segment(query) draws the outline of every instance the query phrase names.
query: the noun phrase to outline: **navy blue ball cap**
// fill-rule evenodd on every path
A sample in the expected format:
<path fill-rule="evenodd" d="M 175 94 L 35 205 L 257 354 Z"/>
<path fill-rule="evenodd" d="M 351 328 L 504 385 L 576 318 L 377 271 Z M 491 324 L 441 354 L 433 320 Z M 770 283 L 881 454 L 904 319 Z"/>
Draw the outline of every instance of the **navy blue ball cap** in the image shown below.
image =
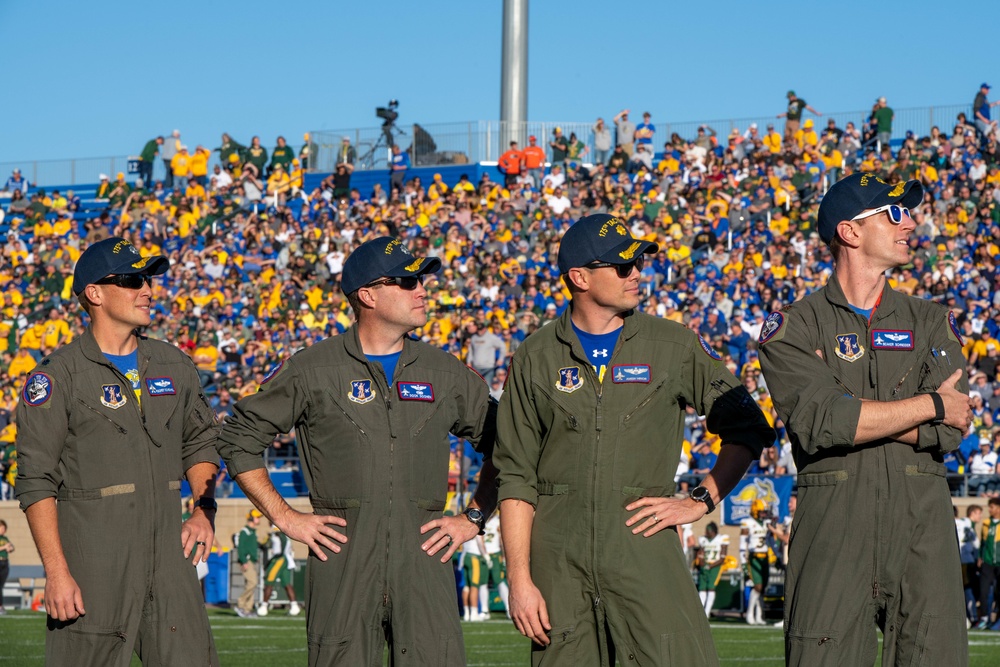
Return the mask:
<path fill-rule="evenodd" d="M 658 244 L 634 238 L 620 218 L 607 214 L 594 214 L 580 219 L 567 230 L 561 241 L 558 256 L 558 266 L 561 273 L 566 274 L 570 269 L 581 267 L 596 261 L 614 264 L 625 264 L 633 261 L 640 255 L 658 252 Z"/>
<path fill-rule="evenodd" d="M 169 260 L 161 255 L 142 257 L 137 248 L 128 240 L 118 237 L 110 237 L 89 246 L 80 256 L 74 269 L 73 290 L 76 295 L 82 294 L 85 287 L 111 275 L 139 274 L 158 275 L 165 273 L 169 267 Z"/>
<path fill-rule="evenodd" d="M 837 225 L 842 221 L 851 220 L 865 210 L 877 208 L 891 204 L 898 204 L 908 208 L 913 208 L 919 205 L 923 198 L 923 190 L 919 181 L 911 180 L 892 185 L 872 173 L 855 173 L 835 183 L 824 196 L 819 209 L 818 218 L 818 228 L 821 239 L 828 245 L 836 234 Z"/>
<path fill-rule="evenodd" d="M 370 283 L 383 277 L 399 277 L 418 276 L 437 272 L 442 268 L 440 259 L 432 257 L 416 258 L 400 239 L 388 236 L 384 236 L 367 241 L 353 251 L 344 262 L 341 278 L 341 289 L 344 294 L 349 294 Z"/>

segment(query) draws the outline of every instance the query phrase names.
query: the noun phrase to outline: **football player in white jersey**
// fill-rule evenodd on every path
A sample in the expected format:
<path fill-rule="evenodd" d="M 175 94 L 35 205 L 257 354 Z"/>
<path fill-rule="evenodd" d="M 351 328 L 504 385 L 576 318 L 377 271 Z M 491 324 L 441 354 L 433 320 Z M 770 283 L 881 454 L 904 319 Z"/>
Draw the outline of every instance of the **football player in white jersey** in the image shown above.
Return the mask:
<path fill-rule="evenodd" d="M 746 614 L 746 622 L 751 625 L 764 625 L 762 597 L 768 583 L 769 569 L 769 549 L 767 539 L 770 533 L 767 522 L 767 504 L 759 498 L 751 502 L 751 516 L 742 521 L 740 546 L 741 558 L 753 583 Z"/>
<path fill-rule="evenodd" d="M 699 538 L 695 560 L 697 572 L 697 588 L 707 617 L 710 617 L 716 594 L 716 587 L 721 577 L 722 566 L 728 554 L 729 540 L 728 535 L 719 535 L 717 523 L 711 522 L 706 527 L 704 536 Z"/>

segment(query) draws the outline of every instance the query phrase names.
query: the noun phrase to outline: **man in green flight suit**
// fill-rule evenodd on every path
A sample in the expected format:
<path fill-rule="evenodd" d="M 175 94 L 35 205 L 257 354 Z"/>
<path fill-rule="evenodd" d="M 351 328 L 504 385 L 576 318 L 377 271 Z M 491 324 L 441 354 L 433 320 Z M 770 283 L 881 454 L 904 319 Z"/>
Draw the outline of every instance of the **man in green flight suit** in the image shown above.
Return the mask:
<path fill-rule="evenodd" d="M 126 239 L 111 237 L 88 247 L 79 258 L 73 275 L 73 289 L 92 324 L 82 336 L 44 358 L 26 379 L 17 409 L 18 474 L 16 491 L 46 572 L 45 605 L 47 614 L 46 665 L 128 667 L 133 649 L 144 665 L 219 665 L 194 563 L 207 560 L 214 540 L 214 486 L 217 467 L 215 415 L 202 394 L 197 372 L 190 358 L 175 346 L 136 335 L 137 328 L 149 326 L 153 277 L 167 271 L 169 261 L 163 256 L 145 257 Z M 187 478 L 196 502 L 191 517 L 182 523 L 179 510 L 182 475 Z"/>
<path fill-rule="evenodd" d="M 759 335 L 762 369 L 777 412 L 788 431 L 798 472 L 798 507 L 792 527 L 785 590 L 786 664 L 796 666 L 873 665 L 878 647 L 876 624 L 883 633 L 882 665 L 944 665 L 962 667 L 968 663 L 967 635 L 960 562 L 943 454 L 956 449 L 971 420 L 961 336 L 953 313 L 939 304 L 901 294 L 888 285 L 884 273 L 911 261 L 908 243 L 916 226 L 907 208 L 920 205 L 924 192 L 916 180 L 890 185 L 871 173 L 856 173 L 831 186 L 819 209 L 818 232 L 834 256 L 835 270 L 825 287 L 767 317 Z"/>
<path fill-rule="evenodd" d="M 646 253 L 656 252 L 657 244 L 634 239 L 620 219 L 599 213 L 579 220 L 563 236 L 558 255 L 559 270 L 572 295 L 571 305 L 557 321 L 528 337 L 514 354 L 498 415 L 498 437 L 495 458 L 500 474 L 501 523 L 510 585 L 510 613 L 519 631 L 532 640 L 533 665 L 614 665 L 617 654 L 623 664 L 699 667 L 719 665 L 709 630 L 675 526 L 693 522 L 712 511 L 765 447 L 774 442 L 774 432 L 745 388 L 726 368 L 717 352 L 697 335 L 679 324 L 637 312 L 640 273 Z M 720 435 L 723 444 L 716 465 L 689 497 L 674 498 L 674 477 L 681 454 L 685 411 L 688 405 L 707 417 L 707 429 Z"/>
<path fill-rule="evenodd" d="M 450 558 L 462 544 L 480 533 L 496 502 L 495 470 L 491 461 L 496 419 L 486 383 L 456 358 L 406 335 L 427 322 L 424 277 L 441 269 L 438 258 L 415 258 L 399 239 L 380 236 L 357 247 L 344 263 L 341 286 L 358 320 L 347 332 L 306 348 L 281 363 L 267 375 L 259 392 L 238 401 L 220 436 L 218 447 L 231 473 L 253 502 L 283 533 L 310 546 L 306 603 L 309 667 L 343 665 L 381 667 L 386 641 L 394 663 L 451 667 L 466 664 L 462 633 L 457 614 L 455 583 Z M 276 437 L 294 428 L 314 514 L 299 513 L 290 508 L 270 483 L 261 455 Z M 448 489 L 449 433 L 465 438 L 485 456 L 475 499 L 461 516 L 442 516 Z"/>

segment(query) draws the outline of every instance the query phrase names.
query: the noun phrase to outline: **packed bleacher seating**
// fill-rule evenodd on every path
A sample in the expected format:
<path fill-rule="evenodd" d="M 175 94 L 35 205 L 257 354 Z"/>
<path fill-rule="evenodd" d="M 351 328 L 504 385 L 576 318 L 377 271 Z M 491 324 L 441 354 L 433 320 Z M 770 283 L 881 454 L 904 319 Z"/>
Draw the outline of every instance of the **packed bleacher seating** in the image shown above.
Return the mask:
<path fill-rule="evenodd" d="M 618 114 L 616 142 L 606 144 L 603 120 L 590 138 L 536 137 L 478 181 L 408 178 L 402 168 L 369 191 L 350 186 L 356 154 L 346 137 L 336 172 L 305 191 L 312 143 L 294 151 L 281 138 L 269 154 L 256 137 L 244 147 L 226 134 L 215 153 L 199 145 L 190 154 L 175 135 L 151 140 L 142 152 L 147 162 L 160 155 L 169 178 L 146 183 L 118 174 L 75 192 L 32 184 L 13 173 L 0 196 L 4 240 L 0 278 L 0 463 L 10 484 L 16 469 L 16 426 L 10 420 L 25 375 L 43 355 L 80 334 L 85 316 L 73 301 L 70 281 L 74 263 L 85 245 L 110 235 L 129 237 L 144 254 L 167 254 L 172 269 L 154 284 L 155 319 L 147 334 L 176 344 L 193 357 L 212 405 L 223 416 L 240 397 L 257 390 L 269 368 L 297 349 L 348 329 L 353 315 L 337 283 L 345 257 L 359 244 L 379 234 L 403 236 L 415 252 L 440 257 L 445 268 L 429 287 L 430 321 L 416 335 L 474 365 L 500 395 L 508 357 L 524 338 L 557 317 L 569 304 L 555 261 L 560 236 L 577 218 L 592 212 L 610 212 L 626 220 L 635 235 L 661 244 L 643 270 L 644 310 L 678 322 L 700 333 L 725 359 L 773 421 L 775 416 L 754 347 L 766 314 L 820 287 L 831 273 L 832 257 L 815 233 L 817 204 L 832 181 L 859 170 L 874 172 L 889 183 L 919 178 L 927 192 L 923 205 L 914 211 L 913 262 L 890 276 L 895 289 L 950 305 L 961 326 L 975 403 L 975 424 L 959 450 L 946 459 L 956 493 L 1000 494 L 996 454 L 1000 411 L 1000 267 L 1000 156 L 994 124 L 979 128 L 960 117 L 954 126 L 890 141 L 875 125 L 873 117 L 844 125 L 807 119 L 793 134 L 754 125 L 721 136 L 708 126 L 653 148 L 643 127 L 626 137 Z M 708 467 L 719 444 L 692 412 L 678 480 L 687 485 Z M 779 441 L 757 463 L 755 474 L 795 474 L 789 445 L 779 422 Z M 295 457 L 294 437 L 284 437 L 271 448 L 273 466 Z M 532 154 L 547 143 L 543 167 Z M 139 171 L 150 180 L 152 164 Z"/>

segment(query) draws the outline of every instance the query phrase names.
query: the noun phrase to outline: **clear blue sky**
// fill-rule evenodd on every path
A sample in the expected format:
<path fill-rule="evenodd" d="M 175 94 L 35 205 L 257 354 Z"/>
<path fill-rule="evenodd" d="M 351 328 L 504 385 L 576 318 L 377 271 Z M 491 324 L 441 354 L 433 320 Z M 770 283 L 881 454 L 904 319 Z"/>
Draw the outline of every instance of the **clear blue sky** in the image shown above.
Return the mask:
<path fill-rule="evenodd" d="M 0 36 L 5 74 L 0 142 L 0 161 L 136 154 L 148 138 L 180 128 L 185 143 L 216 146 L 223 130 L 245 143 L 256 133 L 269 149 L 279 133 L 298 146 L 303 131 L 375 126 L 374 108 L 394 97 L 400 99 L 400 123 L 432 123 L 498 118 L 502 0 L 245 2 L 110 0 L 96 4 L 75 0 L 0 1 Z M 980 82 L 1000 83 L 991 33 L 1000 16 L 997 0 L 946 3 L 918 0 L 908 3 L 721 2 L 554 0 L 530 0 L 528 119 L 562 121 L 609 119 L 622 107 L 653 112 L 655 122 L 759 116 L 784 111 L 786 89 L 793 88 L 817 110 L 830 112 L 866 109 L 883 94 L 895 108 L 971 102 Z"/>

